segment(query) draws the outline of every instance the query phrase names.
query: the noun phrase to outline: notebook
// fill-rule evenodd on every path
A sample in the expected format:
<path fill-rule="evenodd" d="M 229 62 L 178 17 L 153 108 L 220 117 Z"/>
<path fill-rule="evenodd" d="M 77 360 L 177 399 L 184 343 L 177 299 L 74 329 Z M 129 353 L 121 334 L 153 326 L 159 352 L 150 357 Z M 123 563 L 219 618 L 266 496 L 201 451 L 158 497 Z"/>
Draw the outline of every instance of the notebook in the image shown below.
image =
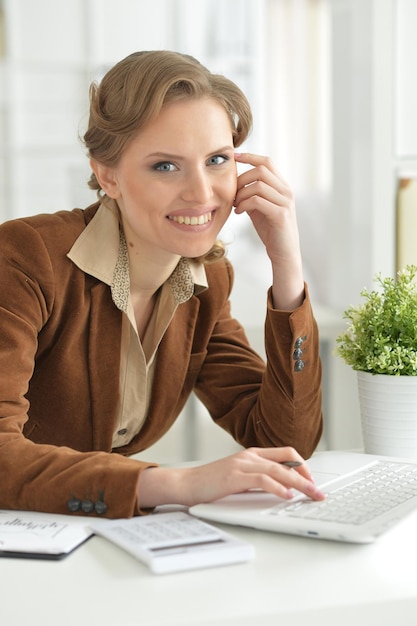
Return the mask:
<path fill-rule="evenodd" d="M 59 515 L 28 511 L 0 510 L 0 557 L 12 557 L 59 560 L 64 558 L 90 538 L 94 532 L 87 526 L 91 518 L 66 515 Z"/>
<path fill-rule="evenodd" d="M 405 460 L 396 458 L 339 451 L 327 451 L 314 454 L 309 463 L 315 482 L 326 493 L 326 500 L 317 503 L 296 491 L 291 502 L 261 491 L 254 490 L 226 497 L 211 503 L 195 505 L 188 510 L 193 515 L 209 521 L 251 527 L 274 532 L 353 543 L 370 543 L 387 530 L 417 508 L 417 460 Z"/>

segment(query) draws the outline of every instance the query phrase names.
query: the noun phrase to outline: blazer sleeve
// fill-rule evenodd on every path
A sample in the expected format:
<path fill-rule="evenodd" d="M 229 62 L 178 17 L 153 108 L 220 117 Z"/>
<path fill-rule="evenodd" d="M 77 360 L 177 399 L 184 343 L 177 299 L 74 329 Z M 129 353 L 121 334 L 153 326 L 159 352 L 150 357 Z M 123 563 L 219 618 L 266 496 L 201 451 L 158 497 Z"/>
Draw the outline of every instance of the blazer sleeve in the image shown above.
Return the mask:
<path fill-rule="evenodd" d="M 17 221 L 0 226 L 0 474 L 1 478 L 0 497 L 0 508 L 31 510 L 68 514 L 101 514 L 111 517 L 128 517 L 136 513 L 136 489 L 141 469 L 150 465 L 103 451 L 81 451 L 68 446 L 37 443 L 24 436 L 23 431 L 28 421 L 29 404 L 27 394 L 34 369 L 39 343 L 39 334 L 51 324 L 51 312 L 56 304 L 56 268 L 39 232 L 23 222 Z M 51 427 L 59 431 L 61 416 L 58 410 L 51 418 Z M 44 388 L 45 402 L 48 403 L 48 394 L 57 393 L 53 388 Z M 63 236 L 61 227 L 54 235 L 57 242 Z M 87 417 L 85 423 L 87 432 L 92 428 Z M 62 343 L 49 349 L 63 349 Z"/>
<path fill-rule="evenodd" d="M 267 296 L 267 308 L 265 324 L 265 347 L 267 359 L 266 364 L 250 347 L 243 328 L 236 320 L 231 317 L 229 299 L 225 300 L 212 333 L 208 346 L 207 356 L 197 381 L 196 394 L 205 405 L 214 421 L 227 431 L 244 447 L 257 446 L 263 447 L 292 446 L 305 458 L 309 458 L 317 446 L 322 433 L 323 423 L 322 416 L 321 363 L 319 353 L 319 333 L 312 311 L 307 284 L 304 301 L 300 307 L 290 313 L 273 309 L 270 289 Z M 233 269 L 228 265 L 230 288 L 233 281 Z"/>

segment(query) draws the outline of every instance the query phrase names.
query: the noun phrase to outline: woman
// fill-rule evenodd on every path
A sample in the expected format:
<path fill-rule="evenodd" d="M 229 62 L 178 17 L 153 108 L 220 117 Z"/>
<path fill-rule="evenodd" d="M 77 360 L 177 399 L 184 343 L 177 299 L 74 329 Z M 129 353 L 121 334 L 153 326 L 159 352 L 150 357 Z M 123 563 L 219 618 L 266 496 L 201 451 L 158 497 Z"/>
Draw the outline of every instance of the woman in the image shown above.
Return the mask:
<path fill-rule="evenodd" d="M 190 505 L 251 488 L 259 488 L 289 499 L 293 487 L 317 499 L 322 498 L 303 459 L 313 453 L 321 434 L 321 378 L 317 330 L 303 278 L 293 195 L 268 158 L 234 152 L 250 131 L 251 113 L 247 100 L 233 82 L 209 72 L 193 58 L 166 51 L 134 53 L 113 67 L 98 86 L 91 87 L 89 125 L 84 138 L 92 169 L 90 186 L 98 191 L 99 201 L 90 207 L 11 221 L 0 226 L 0 472 L 2 477 L 0 508 L 125 517 L 140 514 L 158 505 L 172 503 Z M 267 366 L 250 348 L 241 325 L 231 317 L 229 299 L 233 275 L 217 237 L 234 205 L 236 214 L 248 213 L 272 263 L 273 283 L 268 296 L 266 324 Z M 216 421 L 247 450 L 200 467 L 168 469 L 127 457 L 156 442 L 173 424 L 193 389 Z M 280 464 L 284 461 L 301 461 L 297 471 Z M 252 166 L 238 177 L 236 162 Z"/>

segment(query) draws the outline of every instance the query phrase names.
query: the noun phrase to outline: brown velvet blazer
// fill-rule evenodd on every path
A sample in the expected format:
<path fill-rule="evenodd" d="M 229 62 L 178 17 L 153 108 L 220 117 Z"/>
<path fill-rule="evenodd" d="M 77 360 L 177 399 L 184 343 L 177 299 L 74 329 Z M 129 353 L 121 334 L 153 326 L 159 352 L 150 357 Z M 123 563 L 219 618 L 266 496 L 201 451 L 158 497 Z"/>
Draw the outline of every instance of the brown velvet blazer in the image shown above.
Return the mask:
<path fill-rule="evenodd" d="M 231 265 L 225 260 L 207 266 L 208 289 L 179 307 L 160 345 L 149 414 L 141 431 L 129 445 L 112 452 L 111 445 L 117 406 L 122 313 L 113 304 L 109 287 L 79 269 L 66 256 L 76 239 L 94 215 L 98 205 L 93 205 L 84 211 L 79 209 L 6 222 L 0 228 L 0 508 L 69 513 L 74 501 L 104 502 L 107 517 L 128 517 L 139 512 L 136 501 L 137 482 L 142 469 L 152 465 L 126 457 L 150 446 L 171 427 L 193 389 L 203 402 L 214 420 L 244 446 L 293 446 L 305 457 L 309 457 L 318 443 L 322 428 L 321 405 L 321 367 L 319 358 L 318 333 L 307 294 L 303 305 L 292 314 L 276 311 L 268 305 L 265 330 L 268 367 L 249 346 L 243 329 L 230 315 L 229 296 L 233 280 Z M 294 356 L 295 342 L 303 337 L 302 353 Z M 295 360 L 300 361 L 304 368 L 295 372 Z"/>

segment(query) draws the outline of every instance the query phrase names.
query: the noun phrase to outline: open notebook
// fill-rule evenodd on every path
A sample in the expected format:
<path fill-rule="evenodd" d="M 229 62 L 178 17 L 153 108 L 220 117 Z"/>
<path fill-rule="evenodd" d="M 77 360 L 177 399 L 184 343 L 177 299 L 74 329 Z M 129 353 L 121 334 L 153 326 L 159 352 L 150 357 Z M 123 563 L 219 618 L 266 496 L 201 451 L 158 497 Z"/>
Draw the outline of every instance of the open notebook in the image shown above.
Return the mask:
<path fill-rule="evenodd" d="M 201 504 L 191 507 L 189 513 L 210 521 L 256 528 L 275 532 L 355 543 L 370 543 L 386 530 L 417 508 L 417 462 L 388 457 L 338 451 L 319 452 L 308 462 L 316 483 L 327 494 L 326 501 L 315 502 L 298 493 L 290 502 L 260 491 L 251 491 L 227 497 L 208 504 Z"/>
<path fill-rule="evenodd" d="M 0 510 L 0 557 L 14 557 L 44 559 L 62 559 L 85 542 L 88 538 L 92 536 L 93 532 L 88 526 L 90 518 L 86 517 L 43 513 L 39 512 L 26 511 Z"/>

